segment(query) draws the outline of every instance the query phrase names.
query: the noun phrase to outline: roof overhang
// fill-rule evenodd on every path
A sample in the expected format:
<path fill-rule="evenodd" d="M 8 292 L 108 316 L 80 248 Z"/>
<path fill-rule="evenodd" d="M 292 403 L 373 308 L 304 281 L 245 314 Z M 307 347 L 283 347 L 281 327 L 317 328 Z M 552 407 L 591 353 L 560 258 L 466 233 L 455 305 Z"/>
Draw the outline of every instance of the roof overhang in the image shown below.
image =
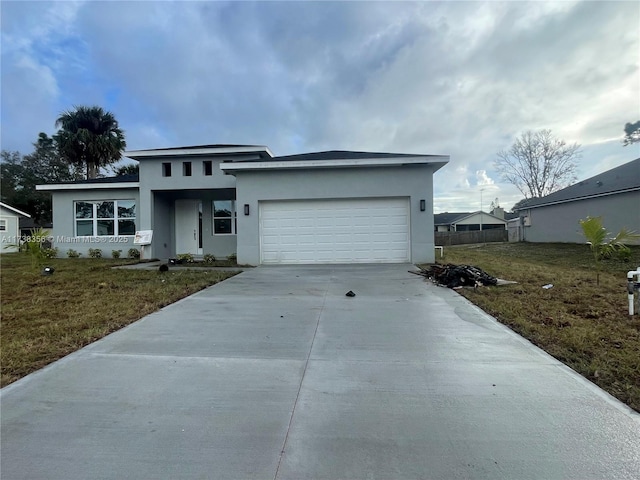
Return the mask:
<path fill-rule="evenodd" d="M 2 202 L 0 202 L 0 207 L 4 208 L 13 212 L 19 215 L 30 218 L 30 214 L 21 211 L 9 205 Z"/>
<path fill-rule="evenodd" d="M 336 168 L 389 167 L 408 166 L 431 165 L 434 172 L 441 168 L 449 162 L 449 156 L 437 156 L 433 155 L 425 156 L 416 156 L 405 157 L 371 158 L 349 159 L 316 160 L 298 161 L 288 161 L 238 162 L 225 162 L 221 163 L 220 167 L 225 173 L 230 174 L 246 171 L 289 170 Z"/>
<path fill-rule="evenodd" d="M 113 183 L 84 183 L 62 184 L 36 185 L 36 190 L 41 191 L 70 191 L 85 190 L 108 189 L 139 189 L 139 182 L 115 182 Z"/>
<path fill-rule="evenodd" d="M 238 146 L 236 147 L 216 147 L 188 148 L 156 149 L 129 151 L 125 151 L 122 155 L 128 158 L 136 160 L 140 160 L 152 158 L 159 158 L 182 157 L 205 156 L 254 155 L 258 158 L 270 158 L 274 156 L 266 146 Z"/>
<path fill-rule="evenodd" d="M 532 209 L 537 208 L 550 206 L 567 203 L 591 199 L 632 192 L 636 191 L 640 191 L 640 186 L 636 187 L 601 193 L 597 194 L 584 196 L 561 200 L 555 201 L 550 201 L 542 203 L 531 205 L 526 205 L 522 207 L 518 208 L 518 212 Z"/>

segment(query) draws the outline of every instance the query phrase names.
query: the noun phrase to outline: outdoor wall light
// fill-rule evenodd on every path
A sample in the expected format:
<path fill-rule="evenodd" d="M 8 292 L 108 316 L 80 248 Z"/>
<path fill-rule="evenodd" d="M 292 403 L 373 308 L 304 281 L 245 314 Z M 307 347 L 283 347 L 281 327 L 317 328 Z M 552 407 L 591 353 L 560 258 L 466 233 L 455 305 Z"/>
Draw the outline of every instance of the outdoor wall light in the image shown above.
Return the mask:
<path fill-rule="evenodd" d="M 249 204 L 244 204 L 244 215 L 247 216 L 250 214 L 250 208 Z"/>
<path fill-rule="evenodd" d="M 425 199 L 421 199 L 420 202 L 420 211 L 424 212 L 426 209 L 426 201 Z"/>

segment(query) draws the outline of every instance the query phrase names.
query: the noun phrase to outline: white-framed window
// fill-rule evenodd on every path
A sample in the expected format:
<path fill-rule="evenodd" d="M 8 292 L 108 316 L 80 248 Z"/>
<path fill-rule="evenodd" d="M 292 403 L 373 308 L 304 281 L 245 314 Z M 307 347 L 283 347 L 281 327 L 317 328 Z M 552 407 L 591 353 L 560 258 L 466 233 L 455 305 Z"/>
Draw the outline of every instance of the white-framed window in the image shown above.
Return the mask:
<path fill-rule="evenodd" d="M 74 201 L 75 219 L 75 236 L 118 236 L 135 235 L 136 205 L 134 200 L 109 200 L 105 201 Z"/>
<path fill-rule="evenodd" d="M 212 202 L 213 222 L 213 230 L 214 235 L 223 235 L 236 234 L 237 222 L 237 218 L 235 204 L 235 200 L 215 200 Z"/>
<path fill-rule="evenodd" d="M 0 219 L 0 231 L 6 231 L 7 227 L 7 220 L 5 219 Z"/>

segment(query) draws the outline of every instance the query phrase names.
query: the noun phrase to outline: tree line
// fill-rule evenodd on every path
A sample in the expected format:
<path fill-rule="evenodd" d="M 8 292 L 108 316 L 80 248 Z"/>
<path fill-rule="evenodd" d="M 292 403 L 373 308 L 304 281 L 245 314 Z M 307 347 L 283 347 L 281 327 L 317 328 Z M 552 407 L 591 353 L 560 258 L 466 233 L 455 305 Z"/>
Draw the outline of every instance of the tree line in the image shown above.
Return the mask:
<path fill-rule="evenodd" d="M 66 182 L 98 178 L 101 169 L 118 161 L 126 147 L 125 135 L 114 115 L 98 106 L 79 106 L 61 114 L 55 122 L 57 133 L 50 137 L 45 133 L 39 133 L 32 153 L 24 156 L 18 152 L 2 150 L 0 160 L 0 197 L 3 202 L 30 214 L 38 224 L 51 222 L 51 197 L 49 193 L 36 191 L 36 185 Z M 550 130 L 524 132 L 509 149 L 498 152 L 494 167 L 503 180 L 515 185 L 525 197 L 513 207 L 514 211 L 528 200 L 545 196 L 569 185 L 576 180 L 577 161 L 580 157 L 580 145 L 567 143 L 554 137 Z M 640 142 L 640 121 L 625 124 L 623 142 L 625 146 Z M 137 173 L 137 166 L 128 165 L 114 171 L 116 175 Z"/>
<path fill-rule="evenodd" d="M 52 136 L 41 132 L 33 145 L 34 151 L 26 156 L 17 151 L 2 150 L 0 161 L 0 197 L 4 203 L 30 214 L 37 224 L 51 222 L 51 196 L 49 192 L 36 191 L 36 185 L 67 182 L 96 178 L 101 175 L 100 170 L 118 161 L 126 147 L 125 135 L 114 115 L 98 106 L 79 106 L 71 110 L 63 112 L 54 123 L 58 131 Z M 114 171 L 115 175 L 134 172 L 130 165 Z"/>

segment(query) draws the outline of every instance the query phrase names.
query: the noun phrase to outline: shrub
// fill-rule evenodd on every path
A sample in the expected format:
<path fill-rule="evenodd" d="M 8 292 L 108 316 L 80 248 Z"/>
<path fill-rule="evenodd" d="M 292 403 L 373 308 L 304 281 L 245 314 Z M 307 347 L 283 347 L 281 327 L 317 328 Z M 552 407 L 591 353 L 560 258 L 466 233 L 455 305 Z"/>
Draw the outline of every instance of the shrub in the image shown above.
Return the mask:
<path fill-rule="evenodd" d="M 140 257 L 140 252 L 138 249 L 134 248 L 130 248 L 128 251 L 128 258 L 133 259 L 139 259 Z"/>
<path fill-rule="evenodd" d="M 89 249 L 88 254 L 90 258 L 102 258 L 102 253 L 101 249 Z"/>
<path fill-rule="evenodd" d="M 43 250 L 51 246 L 50 242 L 49 231 L 41 228 L 36 229 L 32 229 L 29 235 L 22 238 L 22 245 L 11 245 L 14 246 L 18 246 L 20 251 L 26 252 L 31 258 L 32 268 L 37 269 L 45 258 Z"/>
<path fill-rule="evenodd" d="M 121 255 L 122 250 L 112 250 L 112 258 L 117 259 L 119 259 Z"/>
<path fill-rule="evenodd" d="M 68 259 L 69 258 L 78 258 L 82 255 L 80 253 L 73 249 L 69 249 L 67 252 Z"/>
<path fill-rule="evenodd" d="M 228 260 L 235 263 L 236 261 L 237 263 L 237 255 L 235 252 L 227 257 Z"/>
<path fill-rule="evenodd" d="M 58 255 L 58 248 L 46 248 L 42 249 L 43 258 L 49 259 L 56 258 Z"/>
<path fill-rule="evenodd" d="M 192 263 L 194 262 L 194 258 L 192 254 L 190 253 L 182 253 L 184 254 L 179 254 L 178 253 L 177 258 L 180 263 Z"/>
<path fill-rule="evenodd" d="M 205 254 L 203 257 L 203 263 L 208 264 L 213 264 L 216 260 L 215 256 L 211 254 Z"/>

